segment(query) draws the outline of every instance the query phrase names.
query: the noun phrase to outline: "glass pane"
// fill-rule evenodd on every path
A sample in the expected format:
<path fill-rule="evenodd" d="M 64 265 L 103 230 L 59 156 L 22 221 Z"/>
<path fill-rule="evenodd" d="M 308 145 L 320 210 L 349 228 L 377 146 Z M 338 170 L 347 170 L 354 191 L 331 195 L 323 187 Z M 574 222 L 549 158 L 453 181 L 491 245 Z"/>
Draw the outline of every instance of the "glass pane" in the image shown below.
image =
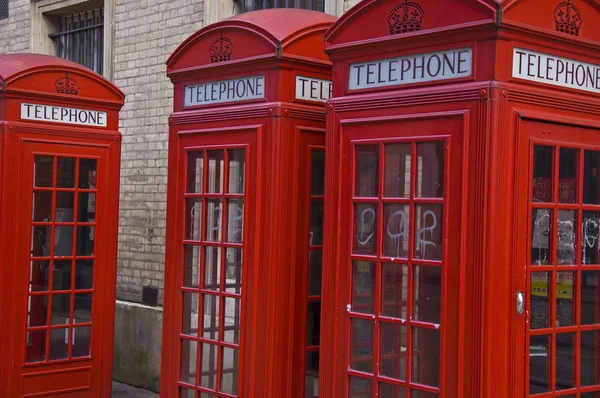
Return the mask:
<path fill-rule="evenodd" d="M 379 397 L 400 398 L 405 398 L 405 387 L 384 383 L 379 383 Z"/>
<path fill-rule="evenodd" d="M 305 398 L 313 398 L 319 396 L 319 352 L 317 351 L 306 352 L 306 367 L 305 390 Z"/>
<path fill-rule="evenodd" d="M 376 241 L 377 243 L 377 204 L 355 204 L 354 225 L 354 245 L 353 254 L 371 255 L 375 255 L 377 250 Z"/>
<path fill-rule="evenodd" d="M 406 198 L 410 197 L 411 169 L 412 144 L 391 144 L 385 146 L 385 178 L 384 197 Z"/>
<path fill-rule="evenodd" d="M 407 258 L 408 254 L 409 238 L 409 230 L 410 220 L 409 215 L 411 206 L 402 204 L 384 204 L 384 224 L 385 226 L 383 244 L 383 256 L 398 258 Z"/>
<path fill-rule="evenodd" d="M 412 390 L 411 393 L 411 398 L 438 398 L 438 395 L 436 394 L 424 391 L 416 390 Z"/>
<path fill-rule="evenodd" d="M 75 294 L 74 303 L 74 323 L 84 323 L 91 322 L 92 318 L 92 293 L 83 293 L 79 294 Z"/>
<path fill-rule="evenodd" d="M 575 231 L 576 217 L 576 212 L 572 211 L 558 210 L 557 233 L 557 265 L 571 265 L 576 263 L 576 235 Z"/>
<path fill-rule="evenodd" d="M 532 192 L 533 202 L 553 202 L 553 181 L 554 147 L 535 145 L 534 148 L 534 165 L 533 163 L 534 172 L 532 184 Z"/>
<path fill-rule="evenodd" d="M 182 311 L 183 324 L 182 325 L 182 333 L 194 337 L 198 335 L 198 303 L 199 295 L 196 293 L 187 292 L 183 292 Z"/>
<path fill-rule="evenodd" d="M 222 379 L 221 382 L 221 391 L 233 395 L 237 395 L 238 391 L 238 378 L 239 356 L 239 350 L 224 347 L 223 349 Z"/>
<path fill-rule="evenodd" d="M 27 331 L 26 363 L 44 362 L 45 360 L 46 342 L 47 330 L 37 330 L 35 331 Z"/>
<path fill-rule="evenodd" d="M 530 336 L 530 342 L 529 365 L 530 363 L 529 393 L 532 394 L 541 393 L 550 391 L 550 358 L 551 353 L 550 346 L 550 336 L 545 335 L 543 336 Z"/>
<path fill-rule="evenodd" d="M 179 381 L 192 385 L 196 385 L 197 353 L 197 348 L 198 344 L 197 341 L 191 340 L 181 339 L 181 351 L 180 374 Z"/>
<path fill-rule="evenodd" d="M 373 385 L 371 381 L 366 379 L 351 376 L 349 379 L 349 398 L 372 398 L 373 394 Z"/>
<path fill-rule="evenodd" d="M 204 154 L 203 150 L 198 152 L 188 152 L 187 155 L 188 164 L 187 167 L 187 187 L 186 192 L 191 193 L 203 193 L 203 180 Z"/>
<path fill-rule="evenodd" d="M 74 192 L 56 192 L 56 201 L 55 222 L 59 223 L 62 222 L 74 222 Z"/>
<path fill-rule="evenodd" d="M 58 157 L 57 162 L 57 181 L 56 186 L 59 188 L 75 188 L 75 163 L 76 159 L 70 158 Z"/>
<path fill-rule="evenodd" d="M 312 161 L 311 186 L 311 195 L 320 196 L 324 195 L 325 177 L 325 150 L 312 150 L 312 156 L 311 163 Z"/>
<path fill-rule="evenodd" d="M 440 347 L 440 335 L 439 330 L 425 329 L 412 327 L 412 340 L 413 344 L 412 351 L 412 381 L 416 383 L 435 387 L 439 387 L 440 373 L 440 358 L 441 354 Z"/>
<path fill-rule="evenodd" d="M 373 336 L 372 331 L 373 325 L 372 321 L 352 318 L 351 321 L 350 346 L 350 369 L 369 373 L 373 373 Z"/>
<path fill-rule="evenodd" d="M 71 294 L 52 294 L 51 320 L 51 325 L 66 325 L 70 323 L 70 304 Z"/>
<path fill-rule="evenodd" d="M 97 160 L 93 159 L 80 159 L 79 180 L 79 188 L 86 189 L 96 189 L 97 169 Z"/>
<path fill-rule="evenodd" d="M 227 242 L 236 243 L 241 243 L 243 240 L 244 204 L 244 200 L 240 199 L 231 199 L 227 201 L 228 205 L 228 210 Z"/>
<path fill-rule="evenodd" d="M 224 336 L 223 341 L 234 344 L 240 344 L 240 326 L 241 318 L 240 314 L 241 310 L 241 300 L 233 298 L 225 297 L 225 323 Z"/>
<path fill-rule="evenodd" d="M 444 170 L 445 148 L 445 142 L 430 142 L 417 144 L 417 184 L 416 191 L 417 197 L 432 198 L 442 198 L 444 194 Z"/>
<path fill-rule="evenodd" d="M 242 248 L 226 248 L 226 286 L 225 290 L 229 293 L 241 294 L 242 284 Z"/>
<path fill-rule="evenodd" d="M 582 386 L 588 386 L 600 384 L 600 372 L 599 351 L 598 353 L 600 338 L 600 331 L 590 331 L 588 332 L 581 332 L 580 343 L 580 378 Z"/>
<path fill-rule="evenodd" d="M 78 202 L 77 221 L 82 222 L 95 222 L 96 202 L 96 194 L 87 192 L 79 192 L 78 197 Z"/>
<path fill-rule="evenodd" d="M 29 296 L 29 307 L 28 326 L 30 327 L 47 326 L 48 308 L 48 302 L 49 296 L 45 295 L 41 296 Z"/>
<path fill-rule="evenodd" d="M 201 240 L 202 216 L 202 199 L 186 199 L 186 212 L 185 231 L 185 235 L 184 240 L 199 241 Z"/>
<path fill-rule="evenodd" d="M 217 365 L 218 347 L 215 345 L 204 343 L 202 343 L 202 359 L 201 380 L 200 384 L 201 386 L 212 390 L 216 390 L 216 379 Z"/>
<path fill-rule="evenodd" d="M 533 231 L 532 235 L 531 264 L 534 265 L 547 265 L 551 263 L 550 246 L 550 239 L 552 227 L 552 211 L 545 209 L 532 209 Z"/>
<path fill-rule="evenodd" d="M 600 212 L 585 211 L 583 212 L 582 227 L 581 229 L 582 233 L 582 264 L 600 264 L 600 248 L 599 244 L 600 236 Z"/>
<path fill-rule="evenodd" d="M 68 358 L 69 334 L 69 328 L 63 329 L 54 329 L 50 331 L 50 360 L 60 360 Z"/>
<path fill-rule="evenodd" d="M 584 325 L 596 324 L 600 323 L 600 302 L 599 304 L 600 296 L 600 272 L 596 271 L 583 271 L 581 274 L 581 295 L 580 299 L 581 307 L 581 324 Z"/>
<path fill-rule="evenodd" d="M 374 314 L 375 263 L 366 261 L 353 261 L 353 279 L 352 284 L 353 288 L 352 297 L 352 311 L 359 313 Z"/>
<path fill-rule="evenodd" d="M 207 193 L 223 193 L 223 178 L 224 156 L 224 152 L 220 150 L 216 151 L 208 151 L 208 180 Z"/>
<path fill-rule="evenodd" d="M 408 281 L 408 268 L 406 264 L 383 263 L 382 288 L 382 302 L 381 315 L 396 318 L 407 319 Z"/>
<path fill-rule="evenodd" d="M 559 175 L 559 186 L 558 199 L 559 203 L 567 203 L 572 204 L 576 203 L 577 199 L 578 181 L 577 182 L 578 168 L 579 164 L 578 159 L 579 150 L 567 148 L 560 148 Z"/>
<path fill-rule="evenodd" d="M 530 284 L 531 290 L 531 314 L 530 321 L 531 319 L 530 328 L 533 329 L 537 329 L 546 328 L 550 326 L 549 322 L 550 318 L 550 301 L 548 288 L 548 284 L 550 273 L 546 272 L 532 272 Z"/>
<path fill-rule="evenodd" d="M 576 273 L 572 272 L 556 272 L 556 327 L 574 326 L 575 322 L 575 293 L 576 291 L 574 282 L 576 279 Z"/>
<path fill-rule="evenodd" d="M 308 296 L 321 296 L 322 276 L 322 250 L 313 250 L 309 252 L 308 277 Z"/>
<path fill-rule="evenodd" d="M 53 192 L 51 191 L 33 191 L 33 198 L 32 221 L 37 222 L 51 222 L 51 215 Z"/>
<path fill-rule="evenodd" d="M 34 257 L 46 257 L 50 256 L 51 226 L 42 226 L 38 227 L 34 226 L 32 230 L 31 255 Z"/>
<path fill-rule="evenodd" d="M 220 324 L 219 320 L 220 314 L 220 300 L 219 296 L 211 295 L 203 295 L 203 337 L 209 339 L 214 340 L 218 340 L 218 332 Z"/>
<path fill-rule="evenodd" d="M 205 274 L 204 281 L 204 288 L 212 290 L 220 290 L 221 270 L 220 268 L 221 264 L 221 251 L 219 247 L 207 246 L 205 249 L 205 259 L 204 257 L 205 265 L 204 270 Z"/>
<path fill-rule="evenodd" d="M 73 358 L 86 357 L 90 356 L 90 340 L 91 327 L 87 326 L 88 327 L 80 327 L 72 329 L 73 336 L 73 340 L 72 355 Z"/>
<path fill-rule="evenodd" d="M 356 166 L 355 173 L 355 197 L 378 197 L 379 175 L 379 145 L 370 145 L 368 146 L 356 146 L 355 161 Z"/>
<path fill-rule="evenodd" d="M 436 260 L 441 261 L 443 253 L 443 216 L 442 205 L 417 205 L 415 209 L 415 250 L 414 257 L 419 259 Z"/>
<path fill-rule="evenodd" d="M 580 394 L 580 398 L 600 398 L 600 391 L 596 392 L 588 393 L 584 393 Z"/>
<path fill-rule="evenodd" d="M 184 280 L 183 285 L 184 287 L 197 288 L 199 287 L 200 269 L 200 246 L 184 245 Z"/>
<path fill-rule="evenodd" d="M 188 389 L 180 387 L 179 390 L 179 398 L 196 398 L 195 391 L 193 390 Z"/>
<path fill-rule="evenodd" d="M 204 392 L 199 392 L 199 398 L 215 398 L 215 395 L 206 393 Z"/>
<path fill-rule="evenodd" d="M 600 152 L 594 151 L 585 151 L 584 156 L 584 170 L 583 193 L 583 202 L 586 204 L 600 204 L 600 186 L 598 183 L 598 174 L 600 163 Z"/>
<path fill-rule="evenodd" d="M 71 290 L 71 282 L 72 260 L 55 260 L 53 263 L 53 291 L 67 290 Z"/>
<path fill-rule="evenodd" d="M 54 234 L 54 257 L 63 256 L 73 256 L 73 226 L 56 226 Z"/>
<path fill-rule="evenodd" d="M 77 226 L 77 256 L 94 256 L 94 244 L 95 230 L 93 226 Z"/>
<path fill-rule="evenodd" d="M 53 166 L 54 158 L 50 156 L 42 156 L 36 155 L 34 158 L 34 187 L 53 187 Z"/>
<path fill-rule="evenodd" d="M 206 200 L 207 207 L 206 224 L 206 241 L 220 241 L 222 236 L 222 209 L 221 200 L 220 199 L 216 200 Z"/>
<path fill-rule="evenodd" d="M 441 317 L 441 298 L 442 276 L 442 268 L 438 267 L 414 266 L 413 273 L 413 312 L 412 317 L 418 321 L 434 323 L 439 325 Z"/>
<path fill-rule="evenodd" d="M 235 194 L 244 194 L 245 170 L 245 149 L 237 149 L 228 151 L 229 163 L 229 188 L 228 193 Z"/>
<path fill-rule="evenodd" d="M 324 209 L 324 205 L 322 200 L 312 200 L 310 207 L 310 240 L 309 244 L 313 246 L 323 245 L 323 227 Z"/>
<path fill-rule="evenodd" d="M 406 374 L 406 353 L 407 349 L 406 338 L 407 333 L 406 326 L 397 325 L 388 323 L 381 323 L 380 334 L 380 363 L 379 374 L 388 377 L 399 380 L 405 380 Z"/>
<path fill-rule="evenodd" d="M 30 263 L 30 291 L 34 292 L 45 291 L 49 291 L 49 277 L 48 273 L 49 269 L 49 261 L 43 260 L 42 261 L 36 260 L 32 260 Z"/>
<path fill-rule="evenodd" d="M 93 278 L 94 260 L 76 260 L 75 281 L 75 289 L 91 289 L 93 286 Z"/>
<path fill-rule="evenodd" d="M 307 322 L 307 346 L 318 346 L 320 342 L 320 328 L 321 306 L 321 301 L 311 301 L 308 303 Z"/>
<path fill-rule="evenodd" d="M 569 389 L 575 387 L 576 383 L 575 376 L 575 362 L 576 358 L 575 354 L 576 340 L 576 333 L 569 333 L 565 334 L 556 334 L 556 389 L 559 390 Z"/>

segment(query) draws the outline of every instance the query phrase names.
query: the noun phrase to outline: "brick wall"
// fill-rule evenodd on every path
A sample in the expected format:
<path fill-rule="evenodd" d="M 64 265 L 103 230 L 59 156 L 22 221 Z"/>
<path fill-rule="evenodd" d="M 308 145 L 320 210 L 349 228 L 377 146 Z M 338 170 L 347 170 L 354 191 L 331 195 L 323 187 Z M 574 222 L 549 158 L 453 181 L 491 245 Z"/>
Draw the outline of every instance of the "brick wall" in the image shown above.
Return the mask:
<path fill-rule="evenodd" d="M 0 51 L 3 54 L 21 52 L 29 52 L 30 44 L 30 14 L 31 0 L 9 0 L 9 19 L 0 20 Z"/>
<path fill-rule="evenodd" d="M 167 59 L 180 43 L 203 26 L 203 0 L 172 0 L 166 1 L 144 0 L 115 0 L 114 82 L 126 95 L 125 105 L 121 114 L 120 129 L 123 134 L 119 234 L 118 281 L 117 295 L 120 300 L 141 301 L 142 286 L 151 286 L 159 288 L 159 302 L 162 306 L 163 289 L 165 225 L 167 174 L 168 116 L 172 109 L 172 86 L 165 74 Z"/>

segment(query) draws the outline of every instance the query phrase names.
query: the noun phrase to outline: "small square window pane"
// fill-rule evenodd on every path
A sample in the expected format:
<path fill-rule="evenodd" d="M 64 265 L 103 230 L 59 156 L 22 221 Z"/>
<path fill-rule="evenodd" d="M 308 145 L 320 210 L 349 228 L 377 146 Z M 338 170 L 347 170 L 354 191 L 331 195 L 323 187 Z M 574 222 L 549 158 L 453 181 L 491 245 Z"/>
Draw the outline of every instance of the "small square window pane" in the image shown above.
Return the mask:
<path fill-rule="evenodd" d="M 365 146 L 357 146 L 355 152 L 355 162 L 356 166 L 355 173 L 355 197 L 378 197 L 379 177 L 379 145 L 367 145 Z"/>
<path fill-rule="evenodd" d="M 208 151 L 208 174 L 207 178 L 208 180 L 207 193 L 223 193 L 223 180 L 224 156 L 224 152 L 220 150 L 216 151 Z"/>
<path fill-rule="evenodd" d="M 51 214 L 53 195 L 53 191 L 33 191 L 33 198 L 32 221 L 37 222 L 51 222 Z"/>
<path fill-rule="evenodd" d="M 599 361 L 600 335 L 600 331 L 586 331 L 581 332 L 580 343 L 580 378 L 582 386 L 590 386 L 600 384 L 600 366 Z"/>
<path fill-rule="evenodd" d="M 212 290 L 220 290 L 221 274 L 221 248 L 212 246 L 206 246 L 204 260 L 205 264 L 204 269 L 204 288 Z"/>
<path fill-rule="evenodd" d="M 44 156 L 36 155 L 34 158 L 34 187 L 53 187 L 54 157 L 48 156 Z"/>
<path fill-rule="evenodd" d="M 48 291 L 49 289 L 48 282 L 49 284 L 49 265 L 50 261 L 42 260 L 32 260 L 30 263 L 30 291 L 33 292 Z"/>
<path fill-rule="evenodd" d="M 441 317 L 441 306 L 442 302 L 441 298 L 442 284 L 442 268 L 438 267 L 414 266 L 413 271 L 413 311 L 412 318 L 418 321 L 439 324 Z"/>
<path fill-rule="evenodd" d="M 78 202 L 77 221 L 82 222 L 89 222 L 91 223 L 95 222 L 96 202 L 96 193 L 88 192 L 79 192 L 78 197 Z"/>
<path fill-rule="evenodd" d="M 579 151 L 580 150 L 568 148 L 560 148 L 559 173 L 559 186 L 558 199 L 559 203 L 564 203 L 573 204 L 577 202 L 578 185 Z"/>
<path fill-rule="evenodd" d="M 318 346 L 320 343 L 320 328 L 321 306 L 321 301 L 311 301 L 308 303 L 307 320 L 307 346 Z"/>
<path fill-rule="evenodd" d="M 550 313 L 551 309 L 550 305 L 549 288 L 549 282 L 551 279 L 551 273 L 545 272 L 532 272 L 530 278 L 530 313 L 530 329 L 542 329 L 550 326 Z"/>
<path fill-rule="evenodd" d="M 439 397 L 438 394 L 433 393 L 425 391 L 417 390 L 413 390 L 415 389 L 411 390 L 411 397 L 409 398 L 437 398 Z"/>
<path fill-rule="evenodd" d="M 534 164 L 533 162 L 534 171 L 532 185 L 532 192 L 533 202 L 544 202 L 546 203 L 553 202 L 553 183 L 554 147 L 535 145 L 534 148 Z"/>
<path fill-rule="evenodd" d="M 227 201 L 228 205 L 227 211 L 228 211 L 227 239 L 227 242 L 234 243 L 242 243 L 244 235 L 244 199 L 231 199 Z"/>
<path fill-rule="evenodd" d="M 222 202 L 220 199 L 216 200 L 206 200 L 207 210 L 205 224 L 206 222 L 206 235 L 205 240 L 211 242 L 217 242 L 221 241 L 222 237 Z"/>
<path fill-rule="evenodd" d="M 182 339 L 181 342 L 180 374 L 179 379 L 181 382 L 192 385 L 196 385 L 197 356 L 197 349 L 198 345 L 197 341 L 193 340 Z"/>
<path fill-rule="evenodd" d="M 540 336 L 531 336 L 530 339 L 529 366 L 529 394 L 533 394 L 542 393 L 550 391 L 550 380 L 551 360 L 552 362 L 551 354 L 550 336 L 546 335 Z"/>
<path fill-rule="evenodd" d="M 374 314 L 375 276 L 375 263 L 366 261 L 353 261 L 353 277 L 352 284 L 353 288 L 352 295 L 352 311 L 358 313 Z"/>
<path fill-rule="evenodd" d="M 319 246 L 323 244 L 323 227 L 324 209 L 324 205 L 323 200 L 311 200 L 310 209 L 310 233 L 309 237 L 310 239 L 309 244 L 312 246 Z"/>
<path fill-rule="evenodd" d="M 92 318 L 92 299 L 93 293 L 81 293 L 75 294 L 74 301 L 74 323 L 84 323 L 91 322 Z"/>
<path fill-rule="evenodd" d="M 405 264 L 389 263 L 383 263 L 382 288 L 382 302 L 381 315 L 394 318 L 407 319 L 408 283 L 408 266 Z"/>
<path fill-rule="evenodd" d="M 35 327 L 46 326 L 48 321 L 48 305 L 49 295 L 42 295 L 40 296 L 29 296 L 28 311 L 29 311 L 28 318 L 28 327 Z"/>
<path fill-rule="evenodd" d="M 46 344 L 47 330 L 43 330 L 27 331 L 26 358 L 26 362 L 31 363 L 44 362 L 46 358 Z"/>
<path fill-rule="evenodd" d="M 226 250 L 226 284 L 225 289 L 227 293 L 241 294 L 242 288 L 242 277 L 243 257 L 241 248 L 232 248 L 228 247 Z"/>
<path fill-rule="evenodd" d="M 75 168 L 76 158 L 71 158 L 57 157 L 57 182 L 56 186 L 59 188 L 75 188 Z"/>
<path fill-rule="evenodd" d="M 600 272 L 596 271 L 583 271 L 581 274 L 581 295 L 580 299 L 581 307 L 581 324 L 584 325 L 600 324 L 600 315 L 599 317 L 600 309 Z"/>
<path fill-rule="evenodd" d="M 322 276 L 322 250 L 310 250 L 309 253 L 308 276 L 308 296 L 321 296 Z"/>
<path fill-rule="evenodd" d="M 69 334 L 70 332 L 68 328 L 60 329 L 52 329 L 50 332 L 50 360 L 60 360 L 68 358 Z"/>
<path fill-rule="evenodd" d="M 225 297 L 225 327 L 223 335 L 223 340 L 228 343 L 239 345 L 240 343 L 240 336 L 241 314 L 241 299 Z"/>
<path fill-rule="evenodd" d="M 187 187 L 186 192 L 191 193 L 203 193 L 203 176 L 204 158 L 204 154 L 203 150 L 198 152 L 188 152 L 187 155 L 188 164 L 187 169 Z"/>
<path fill-rule="evenodd" d="M 185 388 L 180 387 L 179 390 L 179 398 L 196 398 L 196 392 L 193 390 Z M 211 398 L 213 397 L 212 395 Z"/>
<path fill-rule="evenodd" d="M 439 387 L 440 379 L 440 359 L 441 355 L 440 346 L 440 335 L 439 330 L 412 327 L 412 363 L 411 367 L 412 371 L 412 381 L 416 383 L 433 387 Z"/>
<path fill-rule="evenodd" d="M 75 289 L 92 289 L 93 284 L 94 259 L 89 259 L 81 260 L 77 259 L 75 262 Z"/>
<path fill-rule="evenodd" d="M 198 334 L 198 301 L 199 297 L 198 293 L 184 292 L 182 294 L 182 319 L 183 317 L 182 332 L 183 334 L 196 337 Z"/>
<path fill-rule="evenodd" d="M 443 213 L 443 205 L 417 205 L 415 208 L 415 250 L 414 257 L 418 259 L 433 260 L 441 261 L 443 254 Z"/>
<path fill-rule="evenodd" d="M 404 386 L 394 385 L 386 383 L 379 383 L 379 396 L 389 398 L 405 398 L 405 392 L 406 390 Z"/>
<path fill-rule="evenodd" d="M 71 294 L 53 294 L 52 297 L 51 322 L 51 325 L 68 325 L 70 322 L 70 312 L 71 304 L 70 306 Z"/>
<path fill-rule="evenodd" d="M 186 199 L 186 208 L 185 233 L 184 240 L 197 241 L 201 241 L 202 223 L 202 200 L 194 198 L 192 199 Z"/>
<path fill-rule="evenodd" d="M 97 189 L 97 159 L 80 159 L 79 178 L 79 188 L 84 189 Z"/>
<path fill-rule="evenodd" d="M 397 258 L 407 258 L 408 253 L 410 233 L 409 229 L 410 221 L 410 206 L 402 204 L 384 204 L 384 222 L 385 228 L 383 232 L 383 256 Z"/>
<path fill-rule="evenodd" d="M 314 195 L 320 196 L 324 195 L 325 177 L 325 151 L 313 149 L 311 153 L 312 155 L 311 164 L 312 162 L 311 185 L 311 194 Z"/>
<path fill-rule="evenodd" d="M 556 390 L 563 390 L 573 388 L 576 386 L 575 368 L 576 354 L 575 356 L 576 344 L 576 333 L 556 334 Z"/>
<path fill-rule="evenodd" d="M 199 288 L 200 268 L 200 255 L 201 247 L 193 245 L 185 245 L 184 250 L 184 279 L 183 286 L 190 288 Z"/>
<path fill-rule="evenodd" d="M 77 256 L 94 256 L 95 236 L 95 227 L 91 226 L 77 226 Z"/>
<path fill-rule="evenodd" d="M 245 149 L 236 149 L 228 151 L 229 165 L 229 186 L 228 193 L 233 194 L 244 194 L 245 174 L 245 165 L 246 161 L 245 156 Z"/>
<path fill-rule="evenodd" d="M 220 317 L 220 306 L 221 302 L 220 297 L 215 295 L 205 294 L 203 297 L 203 337 L 207 339 L 215 340 L 215 341 L 219 339 Z"/>
<path fill-rule="evenodd" d="M 73 337 L 72 358 L 88 357 L 90 356 L 91 327 L 87 326 L 88 327 L 76 327 L 72 329 Z"/>
<path fill-rule="evenodd" d="M 350 369 L 367 373 L 373 373 L 374 360 L 373 339 L 373 322 L 368 320 L 352 318 L 350 322 Z"/>
<path fill-rule="evenodd" d="M 72 260 L 54 260 L 52 268 L 53 270 L 53 291 L 71 290 Z"/>
<path fill-rule="evenodd" d="M 380 325 L 380 363 L 379 374 L 397 380 L 405 380 L 406 376 L 407 329 L 406 326 L 382 322 Z"/>
<path fill-rule="evenodd" d="M 598 181 L 598 176 L 600 164 L 600 152 L 596 151 L 584 151 L 584 170 L 583 193 L 583 202 L 586 204 L 600 204 L 600 187 Z"/>
<path fill-rule="evenodd" d="M 239 350 L 225 347 L 224 346 L 222 355 L 223 355 L 221 371 L 222 376 L 221 383 L 221 391 L 233 395 L 238 395 L 238 380 L 239 358 Z"/>
<path fill-rule="evenodd" d="M 557 265 L 574 265 L 576 262 L 576 241 L 577 237 L 575 228 L 577 215 L 575 211 L 560 210 L 558 211 L 557 232 Z"/>
<path fill-rule="evenodd" d="M 557 272 L 556 275 L 556 327 L 566 327 L 575 325 L 575 297 L 576 293 L 575 284 L 577 274 L 574 272 Z"/>
<path fill-rule="evenodd" d="M 54 230 L 54 257 L 73 256 L 73 226 L 56 226 Z M 78 227 L 79 230 L 82 227 Z"/>
<path fill-rule="evenodd" d="M 201 360 L 202 365 L 201 370 L 201 377 L 200 386 L 212 390 L 216 390 L 217 384 L 216 376 L 217 368 L 218 346 L 212 344 L 202 343 Z"/>
<path fill-rule="evenodd" d="M 445 155 L 445 141 L 417 143 L 417 177 L 416 196 L 423 198 L 442 198 L 444 195 L 444 177 Z"/>
<path fill-rule="evenodd" d="M 581 260 L 583 265 L 592 264 L 600 264 L 600 212 L 584 211 L 583 213 L 581 230 L 582 232 L 582 256 Z"/>
<path fill-rule="evenodd" d="M 532 209 L 532 220 L 533 226 L 531 248 L 531 265 L 547 265 L 552 263 L 550 247 L 553 219 L 553 214 L 552 210 L 542 209 Z"/>
<path fill-rule="evenodd" d="M 361 255 L 377 255 L 377 243 L 378 239 L 377 232 L 377 204 L 372 204 L 355 204 L 354 219 L 354 236 L 353 253 Z"/>
<path fill-rule="evenodd" d="M 384 177 L 385 181 L 384 192 L 384 197 L 406 198 L 410 197 L 410 193 L 412 158 L 412 144 L 390 144 L 385 146 L 385 162 Z"/>
<path fill-rule="evenodd" d="M 373 398 L 373 384 L 371 380 L 351 376 L 349 379 L 349 398 Z"/>

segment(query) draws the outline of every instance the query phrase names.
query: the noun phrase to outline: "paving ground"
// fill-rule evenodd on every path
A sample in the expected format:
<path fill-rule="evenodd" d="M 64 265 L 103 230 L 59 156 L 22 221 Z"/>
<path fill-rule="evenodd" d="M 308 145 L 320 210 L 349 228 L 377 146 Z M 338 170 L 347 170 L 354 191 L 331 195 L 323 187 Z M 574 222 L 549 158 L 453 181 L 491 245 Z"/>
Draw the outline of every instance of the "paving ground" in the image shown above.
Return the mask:
<path fill-rule="evenodd" d="M 112 398 L 158 398 L 158 394 L 149 391 L 140 389 L 124 384 L 113 381 L 112 390 Z"/>

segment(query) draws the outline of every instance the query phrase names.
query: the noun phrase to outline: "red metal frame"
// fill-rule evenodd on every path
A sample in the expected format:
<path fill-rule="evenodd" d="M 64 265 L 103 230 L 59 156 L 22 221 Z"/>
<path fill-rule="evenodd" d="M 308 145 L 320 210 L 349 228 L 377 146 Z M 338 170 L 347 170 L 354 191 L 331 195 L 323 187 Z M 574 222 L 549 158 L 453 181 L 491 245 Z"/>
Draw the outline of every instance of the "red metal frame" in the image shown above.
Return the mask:
<path fill-rule="evenodd" d="M 3 283 L 3 301 L 0 311 L 4 320 L 0 328 L 4 337 L 0 355 L 5 359 L 0 370 L 1 395 L 8 397 L 50 396 L 83 397 L 109 395 L 112 388 L 112 368 L 116 275 L 120 137 L 118 130 L 118 113 L 124 101 L 124 95 L 106 80 L 75 63 L 52 57 L 29 54 L 0 55 L 0 76 L 4 83 L 0 98 L 3 120 L 1 192 L 3 208 L 0 235 L 3 264 L 12 266 L 0 269 L 0 279 Z M 106 111 L 107 123 L 105 127 L 92 127 L 21 119 L 21 102 Z M 79 86 L 78 94 L 57 93 L 54 83 L 65 78 L 65 74 Z M 42 157 L 51 162 L 46 165 L 41 162 Z M 84 264 L 91 271 L 91 275 L 83 269 Z M 86 307 L 88 316 L 79 311 Z M 34 185 L 34 167 L 37 173 Z"/>

